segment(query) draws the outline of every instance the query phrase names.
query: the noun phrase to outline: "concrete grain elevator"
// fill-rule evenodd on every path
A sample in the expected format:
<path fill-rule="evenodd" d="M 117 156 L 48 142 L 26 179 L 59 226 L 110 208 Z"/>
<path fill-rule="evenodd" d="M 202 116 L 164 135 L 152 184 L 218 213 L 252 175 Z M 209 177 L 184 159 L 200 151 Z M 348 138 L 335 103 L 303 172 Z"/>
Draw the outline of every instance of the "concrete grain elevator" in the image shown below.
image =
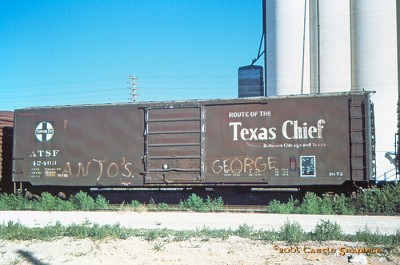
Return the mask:
<path fill-rule="evenodd" d="M 393 180 L 396 176 L 395 166 L 393 162 L 395 151 L 395 137 L 397 130 L 397 102 L 399 93 L 398 36 L 399 4 L 394 0 L 263 0 L 265 41 L 266 92 L 267 96 L 280 95 L 337 92 L 356 90 L 375 91 L 371 96 L 374 106 L 375 113 L 376 157 L 376 179 L 381 180 Z"/>

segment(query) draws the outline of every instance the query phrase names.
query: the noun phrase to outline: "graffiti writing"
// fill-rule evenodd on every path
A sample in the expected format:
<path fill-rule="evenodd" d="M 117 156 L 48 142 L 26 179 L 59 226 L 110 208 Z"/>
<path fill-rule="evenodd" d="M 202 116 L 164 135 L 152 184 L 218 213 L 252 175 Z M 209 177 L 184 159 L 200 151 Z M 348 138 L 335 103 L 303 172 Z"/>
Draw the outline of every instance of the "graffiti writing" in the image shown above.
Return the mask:
<path fill-rule="evenodd" d="M 103 177 L 113 178 L 118 176 L 122 176 L 128 178 L 134 178 L 132 166 L 134 165 L 125 159 L 126 158 L 122 156 L 121 161 L 108 161 L 108 158 L 102 159 L 92 159 L 92 161 L 84 162 L 86 163 L 80 162 L 74 165 L 70 162 L 66 162 L 65 166 L 62 172 L 61 177 L 87 177 L 90 173 L 90 175 L 95 174 L 98 181 Z"/>
<path fill-rule="evenodd" d="M 212 164 L 212 169 L 213 173 L 218 174 L 227 174 L 234 173 L 232 174 L 251 173 L 260 173 L 271 169 L 275 169 L 277 165 L 278 161 L 278 157 L 265 157 L 259 156 L 261 157 L 255 157 L 251 158 L 249 157 L 241 158 L 219 159 L 215 160 Z"/>

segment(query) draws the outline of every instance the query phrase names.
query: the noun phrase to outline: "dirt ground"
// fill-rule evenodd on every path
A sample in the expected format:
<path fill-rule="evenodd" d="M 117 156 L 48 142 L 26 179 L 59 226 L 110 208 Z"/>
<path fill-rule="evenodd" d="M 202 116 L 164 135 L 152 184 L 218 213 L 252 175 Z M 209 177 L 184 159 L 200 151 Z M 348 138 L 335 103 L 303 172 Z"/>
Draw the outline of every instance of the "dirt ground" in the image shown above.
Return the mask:
<path fill-rule="evenodd" d="M 387 256 L 384 249 L 374 248 L 364 248 L 359 243 L 333 242 L 327 242 L 319 243 L 315 242 L 303 243 L 298 245 L 272 244 L 261 241 L 254 241 L 237 237 L 230 237 L 225 240 L 219 239 L 197 238 L 177 242 L 167 238 L 150 241 L 136 237 L 131 237 L 127 239 L 108 239 L 97 241 L 86 239 L 60 238 L 51 242 L 35 241 L 0 241 L 0 264 L 27 265 L 46 265 L 63 264 L 67 265 L 78 264 L 83 265 L 88 264 L 111 264 L 115 265 L 124 264 L 167 264 L 171 265 L 182 264 L 235 264 L 240 265 L 249 264 L 253 265 L 257 264 L 400 264 L 400 257 L 392 254 Z M 351 252 L 364 251 L 374 252 L 371 254 L 361 254 L 359 261 L 353 259 L 353 263 L 349 263 L 349 256 L 358 255 Z M 369 263 L 361 263 L 363 259 Z M 328 253 L 316 253 L 324 251 Z"/>

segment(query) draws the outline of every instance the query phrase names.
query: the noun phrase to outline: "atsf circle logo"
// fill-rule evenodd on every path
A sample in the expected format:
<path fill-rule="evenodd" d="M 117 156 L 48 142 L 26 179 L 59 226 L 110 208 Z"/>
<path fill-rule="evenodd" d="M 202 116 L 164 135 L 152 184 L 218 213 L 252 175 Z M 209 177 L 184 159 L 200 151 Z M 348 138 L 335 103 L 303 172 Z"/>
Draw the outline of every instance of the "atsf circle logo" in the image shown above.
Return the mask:
<path fill-rule="evenodd" d="M 44 121 L 42 122 L 41 122 L 36 126 L 35 133 L 36 140 L 40 142 L 47 142 L 51 140 L 54 134 L 54 128 L 52 122 Z"/>

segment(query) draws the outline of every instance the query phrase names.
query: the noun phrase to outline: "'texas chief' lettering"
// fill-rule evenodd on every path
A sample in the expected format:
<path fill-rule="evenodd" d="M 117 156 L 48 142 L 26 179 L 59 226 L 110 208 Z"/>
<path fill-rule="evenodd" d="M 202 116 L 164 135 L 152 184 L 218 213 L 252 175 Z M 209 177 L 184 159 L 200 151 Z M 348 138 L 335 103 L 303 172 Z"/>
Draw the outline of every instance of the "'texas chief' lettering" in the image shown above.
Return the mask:
<path fill-rule="evenodd" d="M 283 136 L 287 139 L 312 139 L 314 138 L 321 139 L 323 138 L 322 133 L 323 127 L 324 129 L 325 120 L 321 119 L 317 121 L 317 126 L 310 126 L 305 122 L 304 122 L 302 127 L 298 126 L 299 121 L 295 120 L 293 121 L 291 120 L 285 121 L 282 126 L 282 132 Z"/>
<path fill-rule="evenodd" d="M 238 140 L 238 136 L 240 136 L 240 140 L 241 139 L 245 141 L 256 140 L 262 140 L 275 139 L 276 137 L 276 128 L 272 127 L 273 128 L 264 128 L 266 127 L 258 128 L 239 128 L 243 126 L 241 122 L 231 122 L 230 121 L 229 126 L 233 126 L 233 140 L 236 141 Z"/>
<path fill-rule="evenodd" d="M 283 122 L 281 131 L 282 135 L 285 139 L 323 139 L 323 130 L 325 122 L 324 118 L 317 121 L 316 126 L 310 126 L 305 122 L 300 125 L 298 120 L 288 120 Z M 232 127 L 233 131 L 233 141 L 237 141 L 240 139 L 244 141 L 271 140 L 276 139 L 277 135 L 276 131 L 277 131 L 276 127 L 267 128 L 263 127 L 257 128 L 247 128 L 242 126 L 242 122 L 230 122 L 228 127 Z"/>

